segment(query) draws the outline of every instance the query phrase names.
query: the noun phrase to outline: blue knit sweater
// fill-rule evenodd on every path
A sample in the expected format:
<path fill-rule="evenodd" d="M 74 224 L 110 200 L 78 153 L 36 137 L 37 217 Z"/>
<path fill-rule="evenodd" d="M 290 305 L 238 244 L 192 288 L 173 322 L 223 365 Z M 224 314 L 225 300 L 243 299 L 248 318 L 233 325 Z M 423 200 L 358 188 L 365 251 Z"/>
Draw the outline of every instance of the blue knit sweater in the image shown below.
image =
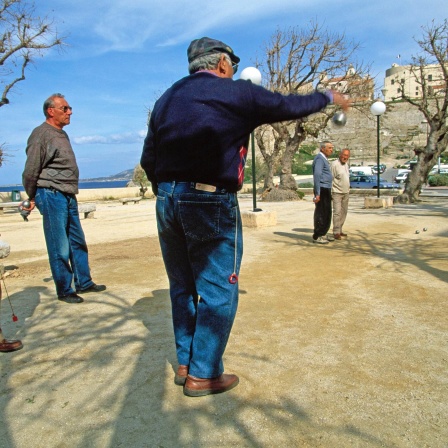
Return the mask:
<path fill-rule="evenodd" d="M 144 143 L 141 164 L 151 183 L 178 181 L 199 182 L 225 188 L 232 193 L 241 188 L 244 176 L 244 169 L 250 133 L 259 125 L 299 118 L 322 110 L 330 101 L 330 95 L 317 92 L 309 95 L 283 95 L 269 91 L 248 81 L 221 78 L 209 72 L 197 72 L 178 81 L 162 95 L 156 103 L 151 114 L 148 132 Z"/>
<path fill-rule="evenodd" d="M 325 155 L 320 151 L 314 158 L 312 167 L 313 171 L 314 192 L 315 196 L 320 196 L 320 191 L 321 187 L 331 189 L 332 185 L 332 178 L 331 167 L 328 160 Z"/>

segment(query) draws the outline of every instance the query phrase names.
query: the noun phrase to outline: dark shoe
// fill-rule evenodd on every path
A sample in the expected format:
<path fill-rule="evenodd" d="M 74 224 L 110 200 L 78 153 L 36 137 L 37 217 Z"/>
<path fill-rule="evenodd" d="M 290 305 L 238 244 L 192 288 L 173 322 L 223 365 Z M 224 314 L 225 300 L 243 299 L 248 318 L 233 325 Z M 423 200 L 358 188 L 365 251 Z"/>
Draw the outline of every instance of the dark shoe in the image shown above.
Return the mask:
<path fill-rule="evenodd" d="M 63 301 L 67 303 L 73 304 L 77 303 L 81 303 L 84 301 L 82 297 L 79 296 L 75 293 L 71 293 L 65 296 L 59 297 L 58 296 L 58 300 Z"/>
<path fill-rule="evenodd" d="M 238 385 L 239 381 L 238 376 L 231 374 L 223 374 L 218 377 L 207 379 L 199 378 L 188 375 L 184 387 L 184 395 L 192 397 L 206 396 L 206 395 L 222 393 L 232 389 Z"/>
<path fill-rule="evenodd" d="M 341 239 L 341 234 L 334 234 L 334 239 L 337 240 L 341 240 L 342 238 Z"/>
<path fill-rule="evenodd" d="M 84 293 L 82 294 L 93 292 L 101 292 L 106 290 L 106 286 L 104 285 L 100 285 L 94 284 L 89 287 L 85 289 L 75 291 L 78 293 Z"/>
<path fill-rule="evenodd" d="M 177 372 L 176 372 L 174 381 L 176 385 L 178 385 L 183 386 L 185 383 L 187 378 L 188 372 L 188 366 L 184 365 L 179 365 L 178 368 Z"/>
<path fill-rule="evenodd" d="M 342 237 L 346 237 L 349 236 L 345 233 L 341 232 L 340 234 Z"/>
<path fill-rule="evenodd" d="M 0 343 L 0 352 L 10 352 L 19 350 L 24 347 L 23 346 L 22 342 L 19 340 L 11 340 L 3 339 Z"/>

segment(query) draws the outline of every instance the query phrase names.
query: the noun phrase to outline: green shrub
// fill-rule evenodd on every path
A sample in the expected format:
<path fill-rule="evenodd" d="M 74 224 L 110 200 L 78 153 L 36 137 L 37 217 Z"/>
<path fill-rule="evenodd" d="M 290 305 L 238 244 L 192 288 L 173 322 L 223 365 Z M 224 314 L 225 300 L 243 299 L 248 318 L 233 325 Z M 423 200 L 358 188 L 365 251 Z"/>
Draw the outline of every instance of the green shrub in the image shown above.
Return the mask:
<path fill-rule="evenodd" d="M 271 202 L 280 202 L 301 200 L 305 195 L 305 193 L 301 191 L 277 188 L 273 188 L 265 191 L 262 195 L 262 201 Z"/>
<path fill-rule="evenodd" d="M 306 182 L 298 184 L 298 187 L 301 188 L 314 188 L 314 184 L 311 182 Z"/>
<path fill-rule="evenodd" d="M 444 174 L 435 174 L 437 175 L 433 175 L 428 178 L 428 184 L 433 187 L 438 186 L 448 186 L 448 175 Z"/>

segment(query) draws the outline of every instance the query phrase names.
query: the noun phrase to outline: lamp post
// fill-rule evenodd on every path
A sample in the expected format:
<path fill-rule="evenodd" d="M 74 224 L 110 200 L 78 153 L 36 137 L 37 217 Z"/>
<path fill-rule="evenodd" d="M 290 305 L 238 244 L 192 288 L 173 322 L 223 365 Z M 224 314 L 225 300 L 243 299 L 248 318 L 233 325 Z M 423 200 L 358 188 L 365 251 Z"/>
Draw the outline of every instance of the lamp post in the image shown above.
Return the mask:
<path fill-rule="evenodd" d="M 381 197 L 380 196 L 380 140 L 380 117 L 386 110 L 386 106 L 383 102 L 378 100 L 371 105 L 370 109 L 371 113 L 377 117 L 377 198 Z"/>
<path fill-rule="evenodd" d="M 242 71 L 240 75 L 240 79 L 249 81 L 257 85 L 261 85 L 262 76 L 260 72 L 257 68 L 253 67 L 247 67 Z M 254 131 L 251 134 L 252 158 L 252 173 L 253 195 L 253 212 L 263 211 L 257 207 L 256 202 L 256 184 L 255 161 L 255 150 Z"/>

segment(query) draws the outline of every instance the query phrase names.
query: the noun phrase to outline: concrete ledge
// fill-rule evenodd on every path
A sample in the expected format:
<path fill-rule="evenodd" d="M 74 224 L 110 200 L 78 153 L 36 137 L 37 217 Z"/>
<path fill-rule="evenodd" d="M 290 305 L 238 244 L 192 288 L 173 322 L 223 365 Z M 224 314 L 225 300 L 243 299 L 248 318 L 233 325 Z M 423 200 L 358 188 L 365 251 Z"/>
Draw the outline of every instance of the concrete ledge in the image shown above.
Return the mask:
<path fill-rule="evenodd" d="M 4 210 L 4 208 L 13 208 L 17 209 L 21 202 L 0 202 L 0 214 L 3 214 Z"/>
<path fill-rule="evenodd" d="M 245 211 L 241 213 L 243 227 L 249 227 L 253 228 L 273 226 L 277 224 L 277 216 L 276 212 L 262 211 L 257 212 L 249 211 Z"/>
<path fill-rule="evenodd" d="M 138 204 L 142 197 L 135 197 L 133 198 L 125 198 L 121 199 L 121 201 L 123 205 L 127 205 L 129 202 L 133 202 L 134 204 Z"/>
<path fill-rule="evenodd" d="M 88 203 L 84 203 L 82 204 L 78 204 L 78 211 L 80 214 L 84 214 L 84 218 L 87 219 L 93 219 L 94 217 L 94 213 L 96 210 L 96 204 Z"/>
<path fill-rule="evenodd" d="M 365 208 L 388 208 L 393 206 L 393 197 L 391 196 L 385 196 L 380 198 L 374 197 L 365 197 L 364 200 L 364 204 Z"/>

